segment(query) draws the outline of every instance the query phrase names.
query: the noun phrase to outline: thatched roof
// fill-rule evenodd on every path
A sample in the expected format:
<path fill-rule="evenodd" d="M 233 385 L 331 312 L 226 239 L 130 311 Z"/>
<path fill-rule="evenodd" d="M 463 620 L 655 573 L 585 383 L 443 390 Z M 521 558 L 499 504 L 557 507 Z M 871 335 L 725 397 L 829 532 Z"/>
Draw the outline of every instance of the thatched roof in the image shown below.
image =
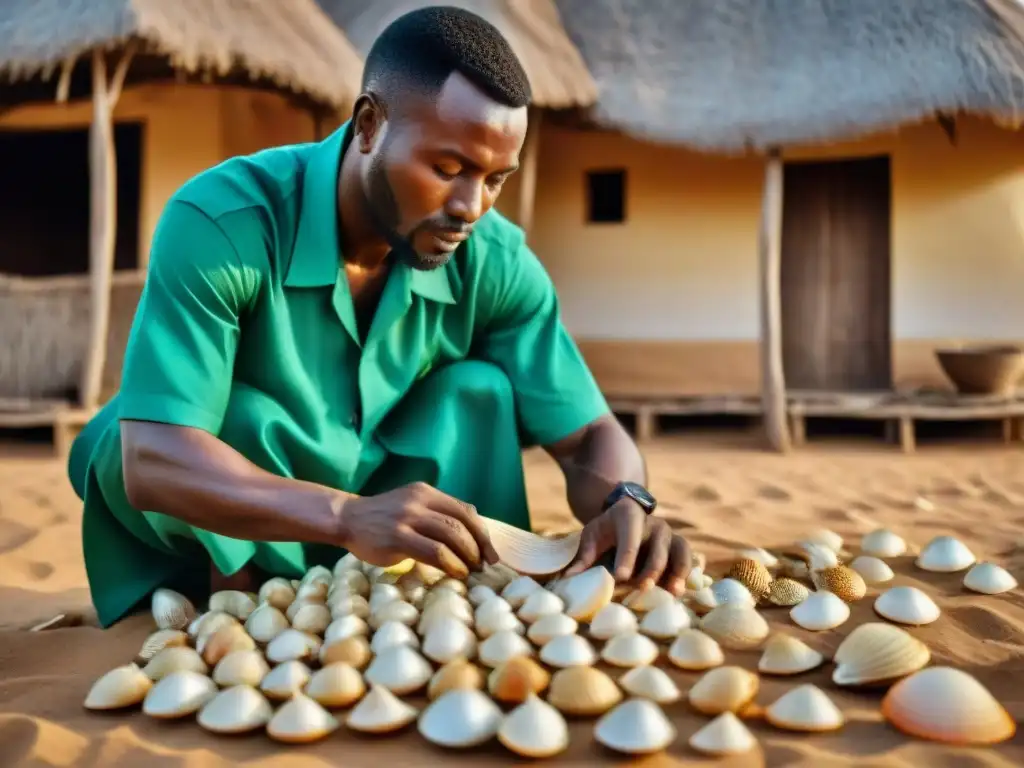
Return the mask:
<path fill-rule="evenodd" d="M 925 119 L 939 113 L 973 112 L 1015 119 L 1024 111 L 1024 8 L 1019 0 L 556 0 L 565 27 L 599 84 L 600 96 L 592 115 L 599 123 L 649 140 L 684 144 L 703 151 L 725 151 L 846 138 Z"/>
<path fill-rule="evenodd" d="M 522 62 L 531 84 L 534 105 L 549 108 L 568 108 L 592 105 L 597 95 L 597 88 L 578 50 L 568 39 L 553 0 L 439 0 L 435 3 L 415 0 L 320 0 L 320 4 L 341 28 L 363 56 L 367 54 L 373 42 L 389 23 L 401 15 L 418 7 L 438 4 L 458 6 L 478 14 L 494 25 L 503 33 Z"/>
<path fill-rule="evenodd" d="M 261 81 L 329 107 L 348 106 L 358 93 L 363 61 L 340 31 L 313 0 L 3 0 L 0 4 L 0 80 L 17 81 L 51 76 L 66 60 L 97 48 L 118 48 L 135 39 L 146 54 L 167 61 L 175 71 L 214 77 Z"/>

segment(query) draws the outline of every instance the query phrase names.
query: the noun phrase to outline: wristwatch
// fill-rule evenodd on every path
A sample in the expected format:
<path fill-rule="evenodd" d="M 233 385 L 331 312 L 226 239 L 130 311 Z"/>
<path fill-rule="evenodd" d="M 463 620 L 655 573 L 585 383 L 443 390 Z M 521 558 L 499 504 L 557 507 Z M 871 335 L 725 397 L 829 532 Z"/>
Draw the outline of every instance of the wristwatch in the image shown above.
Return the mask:
<path fill-rule="evenodd" d="M 647 489 L 637 483 L 627 481 L 618 483 L 606 499 L 601 510 L 605 511 L 624 497 L 630 498 L 637 502 L 648 515 L 654 512 L 657 506 L 657 501 Z"/>

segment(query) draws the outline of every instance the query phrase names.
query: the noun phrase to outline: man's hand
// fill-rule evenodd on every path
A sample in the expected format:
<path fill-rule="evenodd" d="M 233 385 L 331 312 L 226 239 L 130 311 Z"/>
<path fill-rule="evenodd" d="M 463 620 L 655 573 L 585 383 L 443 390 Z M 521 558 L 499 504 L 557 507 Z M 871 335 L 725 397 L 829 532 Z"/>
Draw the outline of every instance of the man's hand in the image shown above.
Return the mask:
<path fill-rule="evenodd" d="M 424 483 L 415 483 L 375 496 L 352 498 L 343 504 L 339 516 L 341 545 L 361 560 L 374 565 L 389 566 L 408 558 L 439 568 L 450 576 L 460 579 L 466 578 L 471 570 L 480 570 L 483 558 L 492 565 L 498 561 L 498 556 L 491 543 L 485 525 L 473 506 L 458 500 Z"/>
<path fill-rule="evenodd" d="M 665 520 L 647 515 L 637 502 L 627 497 L 622 499 L 584 526 L 577 557 L 564 574 L 570 576 L 592 567 L 603 554 L 615 547 L 614 579 L 620 582 L 634 582 L 641 588 L 647 588 L 659 583 L 675 595 L 681 595 L 685 588 L 685 580 L 691 568 L 691 555 L 689 546 L 685 539 L 675 534 Z M 645 557 L 640 558 L 641 550 L 645 550 Z"/>

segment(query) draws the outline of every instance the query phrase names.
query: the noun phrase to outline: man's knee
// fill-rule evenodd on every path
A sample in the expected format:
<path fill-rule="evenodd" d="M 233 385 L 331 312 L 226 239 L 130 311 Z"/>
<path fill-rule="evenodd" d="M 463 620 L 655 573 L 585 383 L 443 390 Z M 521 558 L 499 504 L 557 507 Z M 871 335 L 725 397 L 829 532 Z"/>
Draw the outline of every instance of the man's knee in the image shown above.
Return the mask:
<path fill-rule="evenodd" d="M 492 363 L 480 360 L 463 360 L 445 366 L 431 375 L 439 378 L 445 392 L 490 402 L 498 406 L 513 406 L 513 390 L 511 381 L 503 369 Z"/>

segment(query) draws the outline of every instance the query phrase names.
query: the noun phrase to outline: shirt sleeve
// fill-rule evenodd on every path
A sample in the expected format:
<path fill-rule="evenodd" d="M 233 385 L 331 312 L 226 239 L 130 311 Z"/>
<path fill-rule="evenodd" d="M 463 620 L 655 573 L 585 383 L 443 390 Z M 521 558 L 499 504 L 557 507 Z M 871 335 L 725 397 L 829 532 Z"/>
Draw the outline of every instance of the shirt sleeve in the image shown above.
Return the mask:
<path fill-rule="evenodd" d="M 126 347 L 119 398 L 119 418 L 151 421 L 198 428 L 215 434 L 219 432 L 231 390 L 233 369 L 240 328 L 239 318 L 253 295 L 252 274 L 247 274 L 233 244 L 217 222 L 192 204 L 174 199 L 166 207 L 154 234 L 146 279 Z"/>
<path fill-rule="evenodd" d="M 566 437 L 609 411 L 606 401 L 576 344 L 563 324 L 557 295 L 551 279 L 538 257 L 521 241 L 512 254 L 487 270 L 486 321 L 478 346 L 478 356 L 501 367 L 511 380 L 521 426 L 530 444 L 549 445 Z"/>

